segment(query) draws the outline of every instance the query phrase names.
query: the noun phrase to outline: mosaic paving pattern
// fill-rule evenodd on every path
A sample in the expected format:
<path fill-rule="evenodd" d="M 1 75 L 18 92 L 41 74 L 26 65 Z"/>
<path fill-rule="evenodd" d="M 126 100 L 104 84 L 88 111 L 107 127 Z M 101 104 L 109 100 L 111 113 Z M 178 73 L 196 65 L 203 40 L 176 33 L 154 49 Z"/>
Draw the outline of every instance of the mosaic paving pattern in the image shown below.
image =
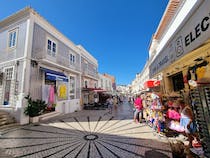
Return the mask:
<path fill-rule="evenodd" d="M 171 153 L 169 145 L 166 143 L 158 141 L 152 138 L 153 135 L 151 130 L 147 126 L 134 123 L 132 120 L 125 117 L 120 118 L 110 115 L 97 116 L 91 115 L 82 117 L 78 116 L 62 118 L 48 122 L 42 123 L 38 125 L 30 125 L 22 127 L 19 129 L 5 133 L 0 138 L 0 148 L 4 148 L 7 154 L 20 158 L 59 158 L 113 158 L 129 158 L 140 157 L 165 158 L 171 157 Z"/>

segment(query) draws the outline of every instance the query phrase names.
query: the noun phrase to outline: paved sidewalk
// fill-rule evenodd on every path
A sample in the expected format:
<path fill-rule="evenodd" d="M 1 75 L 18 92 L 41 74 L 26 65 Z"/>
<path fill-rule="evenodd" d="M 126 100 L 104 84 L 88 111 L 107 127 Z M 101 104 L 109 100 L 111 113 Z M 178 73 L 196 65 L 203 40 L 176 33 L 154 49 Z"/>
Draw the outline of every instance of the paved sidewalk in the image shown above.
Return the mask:
<path fill-rule="evenodd" d="M 15 130 L 4 132 L 0 137 L 0 148 L 1 148 L 0 152 L 14 157 L 35 158 L 59 158 L 63 157 L 70 158 L 116 158 L 114 157 L 121 158 L 171 158 L 172 156 L 170 146 L 166 138 L 158 139 L 158 137 L 154 135 L 151 128 L 143 124 L 137 124 L 133 122 L 133 114 L 132 107 L 127 103 L 118 106 L 117 110 L 113 110 L 113 114 L 109 114 L 107 110 L 85 110 L 54 118 L 38 124 L 32 124 L 18 128 Z"/>

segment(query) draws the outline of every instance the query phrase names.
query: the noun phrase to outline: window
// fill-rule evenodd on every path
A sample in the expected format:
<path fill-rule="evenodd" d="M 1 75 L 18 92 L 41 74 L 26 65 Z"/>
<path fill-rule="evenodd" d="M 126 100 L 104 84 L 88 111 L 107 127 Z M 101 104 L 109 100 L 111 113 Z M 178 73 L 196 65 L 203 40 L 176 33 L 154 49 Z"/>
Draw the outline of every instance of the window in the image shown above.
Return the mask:
<path fill-rule="evenodd" d="M 49 39 L 48 38 L 47 45 L 47 51 L 50 56 L 55 57 L 56 53 L 56 51 L 57 47 L 55 42 Z"/>
<path fill-rule="evenodd" d="M 13 67 L 5 69 L 5 72 L 6 80 L 12 80 L 13 74 Z"/>
<path fill-rule="evenodd" d="M 88 62 L 86 61 L 84 61 L 84 66 L 83 64 L 84 68 L 84 72 L 88 72 Z"/>
<path fill-rule="evenodd" d="M 69 81 L 70 85 L 70 99 L 75 99 L 75 91 L 76 93 L 75 89 L 76 90 L 75 77 L 71 76 L 70 76 L 70 83 Z"/>
<path fill-rule="evenodd" d="M 71 65 L 75 65 L 76 60 L 75 59 L 75 55 L 71 53 L 70 56 L 70 63 Z"/>
<path fill-rule="evenodd" d="M 88 81 L 86 79 L 84 82 L 85 88 L 89 87 L 88 86 Z"/>
<path fill-rule="evenodd" d="M 16 29 L 9 32 L 9 37 L 8 46 L 9 48 L 13 48 L 16 47 L 17 43 L 17 33 L 18 29 Z"/>

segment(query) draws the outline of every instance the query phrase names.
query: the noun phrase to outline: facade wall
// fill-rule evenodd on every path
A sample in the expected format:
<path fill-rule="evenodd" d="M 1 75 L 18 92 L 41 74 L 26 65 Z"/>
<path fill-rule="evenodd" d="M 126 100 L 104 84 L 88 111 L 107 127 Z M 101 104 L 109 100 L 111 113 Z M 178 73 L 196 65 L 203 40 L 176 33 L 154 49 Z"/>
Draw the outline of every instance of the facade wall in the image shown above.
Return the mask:
<path fill-rule="evenodd" d="M 102 74 L 99 74 L 99 78 L 98 87 L 103 89 L 109 92 L 112 92 L 113 91 L 112 84 L 112 80 L 111 79 L 106 77 Z"/>
<path fill-rule="evenodd" d="M 153 58 L 151 58 L 152 63 L 150 65 L 150 78 L 157 78 L 161 75 L 161 84 L 162 92 L 169 95 L 173 92 L 180 94 L 184 92 L 186 95 L 189 91 L 188 81 L 187 77 L 190 71 L 188 71 L 194 67 L 195 72 L 199 64 L 205 61 L 209 62 L 209 52 L 210 30 L 210 20 L 209 11 L 210 1 L 194 1 L 188 9 L 184 9 L 186 8 L 188 3 L 191 3 L 191 1 L 186 1 L 178 10 L 177 14 L 173 18 L 170 25 L 173 26 L 175 25 L 173 23 L 177 21 L 177 18 L 180 18 L 180 15 L 186 15 L 181 17 L 183 19 L 181 24 L 179 21 L 179 26 L 174 27 L 167 27 L 162 36 L 163 37 L 167 36 L 168 41 L 165 41 L 166 38 L 159 39 L 158 43 L 154 40 L 156 43 L 154 44 L 156 48 L 152 47 L 150 51 L 157 53 Z M 184 75 L 180 77 L 180 81 L 184 84 L 183 88 L 178 88 L 174 84 L 174 78 L 178 74 Z M 205 70 L 205 74 L 210 75 L 209 71 Z M 209 65 L 208 63 L 205 67 L 205 69 L 208 69 Z M 173 32 L 173 34 L 168 35 L 169 32 Z M 201 61 L 197 61 L 198 58 Z"/>
<path fill-rule="evenodd" d="M 116 90 L 116 81 L 114 76 L 110 75 L 105 73 L 106 74 L 102 74 L 106 77 L 109 78 L 112 82 L 112 89 L 115 90 Z"/>
<path fill-rule="evenodd" d="M 0 31 L 0 40 L 1 44 L 0 49 L 0 71 L 3 72 L 3 77 L 2 84 L 0 90 L 1 90 L 0 95 L 1 93 L 0 102 L 0 107 L 4 109 L 5 108 L 18 122 L 23 123 L 23 122 L 27 123 L 27 117 L 24 116 L 23 111 L 23 105 L 25 93 L 24 93 L 27 88 L 27 82 L 25 82 L 26 73 L 30 75 L 25 67 L 29 60 L 26 55 L 27 43 L 31 43 L 28 37 L 30 33 L 29 30 L 29 26 L 31 23 L 29 19 L 29 13 L 20 11 L 20 17 L 19 14 L 15 14 L 14 17 L 9 17 L 0 23 L 1 28 Z M 11 46 L 11 42 L 15 42 L 15 45 Z M 14 40 L 8 40 L 12 38 L 12 35 Z"/>
<path fill-rule="evenodd" d="M 182 23 L 178 29 L 172 34 L 171 35 L 169 39 L 156 57 L 150 66 L 150 77 L 152 77 L 156 74 L 158 73 L 166 67 L 182 57 L 188 53 L 202 45 L 204 41 L 208 40 L 210 38 L 209 19 L 209 11 L 210 1 L 199 1 L 194 5 L 199 8 L 193 8 L 193 10 L 189 12 L 189 15 L 187 15 L 185 20 L 183 21 L 186 23 Z M 158 47 L 155 49 L 159 49 Z"/>
<path fill-rule="evenodd" d="M 50 33 L 39 25 L 40 24 L 35 23 L 34 26 L 33 44 L 32 47 L 32 57 L 34 60 L 41 61 L 42 64 L 47 65 L 49 65 L 46 67 L 52 67 L 52 69 L 56 69 L 59 71 L 65 71 L 65 73 L 68 77 L 73 75 L 75 78 L 76 91 L 76 95 L 75 99 L 79 99 L 80 97 L 81 90 L 80 85 L 80 79 L 79 74 L 74 72 L 75 71 L 80 71 L 80 54 L 78 53 L 73 49 L 62 42 L 62 40 L 55 37 Z M 47 40 L 50 39 L 56 42 L 57 48 L 56 53 L 56 57 L 54 58 L 50 57 L 47 52 Z M 75 63 L 71 64 L 70 60 L 70 56 L 71 52 L 74 55 L 75 59 Z M 43 59 L 47 60 L 58 65 L 55 66 L 50 65 L 43 61 Z M 38 84 L 42 83 L 44 79 L 44 77 L 42 77 Z M 40 72 L 39 72 L 39 76 L 44 74 Z M 59 66 L 63 66 L 63 68 L 59 68 Z M 40 91 L 40 88 L 37 90 Z M 40 93 L 34 92 L 38 94 Z M 37 69 L 36 72 L 38 71 Z"/>
<path fill-rule="evenodd" d="M 30 8 L 26 8 L 10 17 L 2 22 L 0 22 L 0 63 L 0 73 L 4 72 L 6 68 L 11 67 L 13 68 L 13 73 L 10 86 L 9 102 L 8 106 L 12 107 L 11 112 L 21 124 L 28 123 L 28 118 L 23 114 L 24 108 L 27 104 L 24 98 L 26 95 L 30 94 L 33 99 L 42 99 L 43 86 L 45 85 L 46 70 L 40 68 L 44 68 L 55 71 L 59 73 L 63 73 L 69 80 L 65 83 L 68 89 L 67 92 L 67 99 L 61 100 L 56 99 L 56 111 L 66 113 L 73 112 L 77 110 L 81 110 L 80 104 L 81 94 L 81 82 L 83 82 L 81 75 L 81 50 L 68 39 L 58 31 L 43 18 L 32 9 Z M 88 73 L 83 77 L 89 79 L 91 83 L 97 83 L 97 74 L 98 64 L 96 59 L 89 54 L 82 59 L 88 61 Z M 13 49 L 7 49 L 8 41 L 8 32 L 13 29 L 17 29 L 18 34 L 17 37 L 17 46 Z M 49 39 L 56 43 L 56 53 L 55 57 L 49 55 L 47 50 L 48 40 Z M 0 81 L 0 108 L 3 105 L 5 92 L 5 81 L 3 77 L 2 84 Z M 68 91 L 71 86 L 74 86 L 75 90 L 73 93 Z M 75 77 L 75 82 L 72 84 L 73 79 L 71 77 Z M 71 58 L 70 53 L 75 57 Z M 56 77 L 56 84 L 59 82 Z"/>
<path fill-rule="evenodd" d="M 97 75 L 98 65 L 97 65 L 93 63 L 83 56 L 81 58 L 81 66 L 83 75 L 88 77 L 88 76 L 96 79 L 97 77 Z"/>
<path fill-rule="evenodd" d="M 81 83 L 82 82 L 81 86 L 84 88 L 97 88 L 98 86 L 98 71 L 97 73 L 98 68 L 98 64 L 96 59 L 80 45 L 77 47 L 80 49 L 81 55 L 81 68 L 82 76 L 81 81 L 82 79 Z"/>
<path fill-rule="evenodd" d="M 24 55 L 25 42 L 26 34 L 27 22 L 25 19 L 17 22 L 8 26 L 6 26 L 0 29 L 0 39 L 1 43 L 0 48 L 0 63 L 2 63 L 8 61 L 15 60 L 15 59 L 23 57 Z M 16 46 L 15 49 L 11 49 L 8 47 L 9 41 L 9 32 L 16 29 L 17 29 L 17 41 L 18 41 Z"/>
<path fill-rule="evenodd" d="M 73 70 L 80 71 L 80 55 L 76 52 L 70 47 L 69 47 L 65 44 L 59 39 L 58 39 L 46 30 L 44 29 L 39 25 L 35 23 L 34 30 L 33 42 L 32 51 L 32 57 L 36 59 L 46 59 L 50 61 L 54 62 L 60 65 Z M 47 40 L 50 39 L 56 42 L 57 46 L 57 48 L 56 57 L 54 58 L 48 55 L 47 50 Z M 72 64 L 70 64 L 70 55 L 72 52 L 75 56 L 75 62 L 72 66 Z"/>
<path fill-rule="evenodd" d="M 26 36 L 27 26 L 27 19 L 23 18 L 22 19 L 11 24 L 10 25 L 6 25 L 0 29 L 0 43 L 1 41 L 0 50 L 0 70 L 4 73 L 3 78 L 2 85 L 0 85 L 0 105 L 4 105 L 4 96 L 8 94 L 5 93 L 6 77 L 5 70 L 8 68 L 12 67 L 13 69 L 13 74 L 11 82 L 9 92 L 10 90 L 9 97 L 9 103 L 8 103 L 10 107 L 15 107 L 18 100 L 19 102 L 21 97 L 20 98 L 19 94 L 23 85 L 23 64 L 25 61 L 23 57 L 24 57 L 25 47 Z M 17 39 L 15 48 L 9 48 L 9 32 L 13 30 L 17 30 Z M 20 104 L 16 106 L 20 107 Z"/>
<path fill-rule="evenodd" d="M 31 70 L 30 80 L 31 84 L 30 86 L 29 93 L 32 98 L 36 100 L 37 99 L 42 99 L 42 90 L 43 78 L 44 80 L 43 72 L 42 74 L 38 68 L 38 65 L 32 63 L 31 65 L 31 69 L 30 72 Z"/>
<path fill-rule="evenodd" d="M 34 96 L 36 98 L 42 99 L 43 95 L 43 88 L 46 87 L 45 78 L 45 73 L 39 68 L 46 68 L 55 71 L 64 73 L 68 79 L 68 82 L 55 81 L 56 90 L 55 93 L 55 97 L 56 111 L 66 113 L 73 112 L 76 110 L 80 110 L 80 102 L 81 92 L 80 81 L 81 83 L 80 76 L 80 53 L 76 52 L 79 50 L 74 45 L 70 44 L 63 38 L 59 36 L 54 35 L 53 28 L 50 28 L 50 26 L 44 26 L 43 21 L 39 21 L 39 19 L 35 19 L 34 28 L 33 40 L 32 49 L 32 59 L 38 63 L 38 66 L 32 67 L 32 72 L 37 73 L 36 75 L 32 76 L 37 85 L 37 89 L 31 88 Z M 55 57 L 49 55 L 47 50 L 48 44 L 48 39 L 56 43 L 56 52 Z M 66 99 L 59 99 L 59 88 L 61 84 L 66 85 L 67 91 L 66 93 L 67 97 Z M 72 80 L 72 76 L 74 79 L 74 92 L 70 94 L 71 88 Z M 74 55 L 74 59 L 70 60 L 70 55 Z M 39 76 L 39 78 L 36 77 Z M 42 96 L 39 95 L 42 94 Z"/>

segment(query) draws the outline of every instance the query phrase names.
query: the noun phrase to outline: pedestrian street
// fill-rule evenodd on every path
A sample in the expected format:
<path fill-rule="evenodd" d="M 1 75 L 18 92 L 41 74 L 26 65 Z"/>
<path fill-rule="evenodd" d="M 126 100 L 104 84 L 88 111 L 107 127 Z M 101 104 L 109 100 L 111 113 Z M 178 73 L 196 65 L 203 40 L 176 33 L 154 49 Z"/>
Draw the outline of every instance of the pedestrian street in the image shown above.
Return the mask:
<path fill-rule="evenodd" d="M 24 158 L 91 158 L 145 158 L 168 158 L 172 157 L 170 146 L 166 139 L 161 139 L 154 135 L 151 128 L 144 124 L 133 123 L 133 111 L 131 106 L 126 101 L 124 104 L 118 105 L 118 108 L 113 110 L 112 114 L 108 114 L 108 110 L 84 110 L 54 118 L 37 124 L 33 124 L 22 126 L 4 133 L 0 137 L 0 148 L 4 150 L 5 154 L 13 157 Z"/>

